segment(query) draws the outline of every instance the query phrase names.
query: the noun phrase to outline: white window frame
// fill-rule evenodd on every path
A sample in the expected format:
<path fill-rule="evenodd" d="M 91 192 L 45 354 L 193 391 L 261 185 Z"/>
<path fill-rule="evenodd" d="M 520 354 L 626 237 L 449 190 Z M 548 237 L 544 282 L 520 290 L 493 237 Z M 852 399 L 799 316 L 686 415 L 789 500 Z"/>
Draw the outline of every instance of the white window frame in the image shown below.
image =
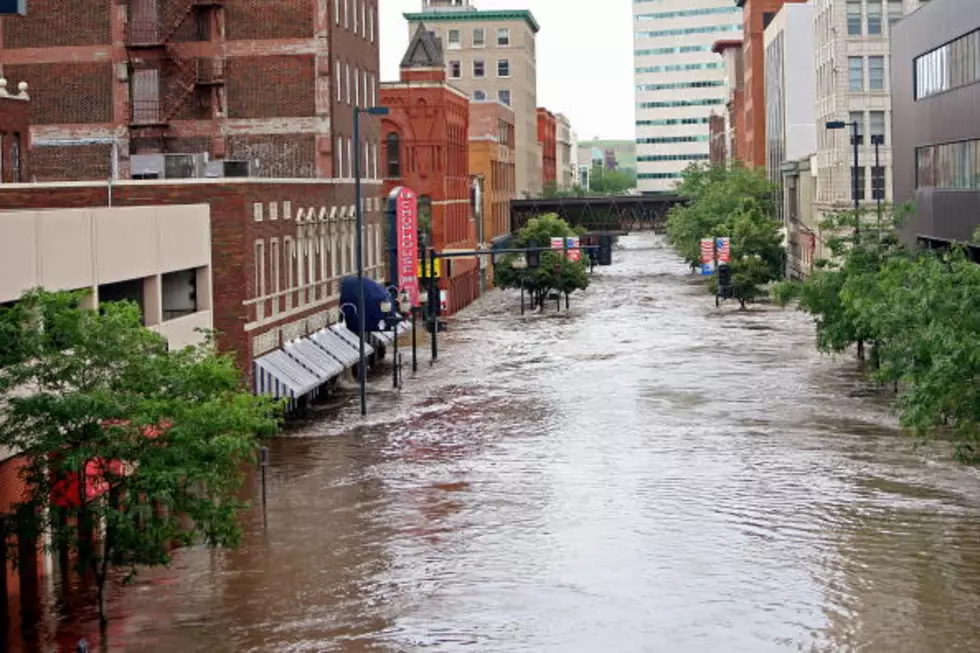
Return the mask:
<path fill-rule="evenodd" d="M 343 0 L 344 6 L 344 28 L 349 30 L 350 22 L 350 0 Z"/>
<path fill-rule="evenodd" d="M 339 59 L 335 61 L 336 83 L 336 90 L 337 102 L 342 102 L 343 97 L 342 74 L 342 64 Z"/>
<path fill-rule="evenodd" d="M 358 0 L 351 0 L 352 5 L 353 9 L 353 28 L 352 32 L 356 35 L 358 31 L 359 26 L 358 15 Z"/>
<path fill-rule="evenodd" d="M 486 61 L 482 59 L 475 59 L 472 63 L 472 73 L 474 79 L 482 79 L 486 78 Z M 477 74 L 476 67 L 478 63 L 482 65 L 483 69 L 482 74 Z"/>
<path fill-rule="evenodd" d="M 496 62 L 496 77 L 500 79 L 507 79 L 511 78 L 511 74 L 510 59 L 497 59 Z M 501 64 L 506 64 L 507 73 L 503 75 L 501 73 Z"/>
<path fill-rule="evenodd" d="M 479 27 L 481 28 L 473 28 L 471 36 L 472 40 L 472 48 L 486 48 L 486 32 L 485 28 Z M 478 43 L 476 36 L 477 33 L 481 33 L 482 37 Z"/>
<path fill-rule="evenodd" d="M 353 147 L 353 139 L 348 137 L 347 142 L 348 170 L 349 173 L 347 178 L 354 178 L 354 170 Z"/>
<path fill-rule="evenodd" d="M 345 63 L 346 79 L 346 100 L 347 104 L 351 104 L 351 70 L 349 62 Z"/>
<path fill-rule="evenodd" d="M 341 22 L 340 0 L 334 0 L 334 4 L 335 22 L 339 26 Z"/>
<path fill-rule="evenodd" d="M 462 31 L 457 28 L 452 28 L 447 31 L 447 50 L 458 50 L 462 49 Z M 455 32 L 456 38 L 455 43 L 452 38 L 452 37 Z"/>
<path fill-rule="evenodd" d="M 449 74 L 450 79 L 462 79 L 462 67 L 463 62 L 460 60 L 452 60 L 448 62 Z"/>
<path fill-rule="evenodd" d="M 502 88 L 504 89 L 498 89 L 497 98 L 500 103 L 506 106 L 512 106 L 513 98 L 510 89 Z M 508 97 L 510 101 L 505 103 L 501 96 L 502 93 L 507 93 Z"/>
<path fill-rule="evenodd" d="M 360 71 L 359 67 L 355 66 L 354 71 L 354 106 L 361 106 L 360 101 Z"/>
<path fill-rule="evenodd" d="M 495 36 L 496 40 L 497 47 L 511 47 L 510 28 L 497 28 Z M 506 40 L 506 43 L 501 43 L 501 38 L 503 35 Z"/>
<path fill-rule="evenodd" d="M 337 163 L 336 178 L 344 178 L 343 153 L 343 138 L 339 136 L 335 138 L 335 147 L 337 154 L 336 159 Z"/>
<path fill-rule="evenodd" d="M 373 43 L 375 39 L 375 12 L 373 6 L 368 6 L 369 18 L 369 29 L 370 41 Z"/>

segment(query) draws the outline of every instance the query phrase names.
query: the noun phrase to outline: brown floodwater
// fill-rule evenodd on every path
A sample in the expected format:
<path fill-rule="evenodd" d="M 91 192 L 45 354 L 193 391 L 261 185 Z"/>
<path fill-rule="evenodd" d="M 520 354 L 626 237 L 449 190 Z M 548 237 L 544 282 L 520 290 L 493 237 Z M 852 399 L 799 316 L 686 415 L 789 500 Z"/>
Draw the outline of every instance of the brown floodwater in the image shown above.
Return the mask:
<path fill-rule="evenodd" d="M 814 330 L 807 316 L 774 308 L 720 309 L 656 236 L 641 234 L 622 239 L 614 267 L 597 270 L 593 287 L 566 311 L 521 317 L 514 293 L 493 293 L 460 316 L 440 344 L 441 359 L 431 368 L 425 350 L 421 370 L 396 394 L 382 376 L 370 388 L 370 418 L 358 418 L 354 391 L 272 443 L 266 510 L 261 510 L 257 479 L 246 489 L 257 505 L 246 518 L 244 545 L 236 551 L 183 550 L 172 569 L 144 573 L 133 586 L 113 590 L 111 652 L 401 652 L 405 651 L 759 653 L 771 651 L 968 652 L 980 651 L 980 475 L 956 464 L 942 445 L 918 447 L 898 431 L 885 399 L 866 389 L 849 358 L 820 357 L 813 349 Z M 55 602 L 55 594 L 31 642 L 8 641 L 12 651 L 58 651 L 97 630 L 91 608 Z"/>

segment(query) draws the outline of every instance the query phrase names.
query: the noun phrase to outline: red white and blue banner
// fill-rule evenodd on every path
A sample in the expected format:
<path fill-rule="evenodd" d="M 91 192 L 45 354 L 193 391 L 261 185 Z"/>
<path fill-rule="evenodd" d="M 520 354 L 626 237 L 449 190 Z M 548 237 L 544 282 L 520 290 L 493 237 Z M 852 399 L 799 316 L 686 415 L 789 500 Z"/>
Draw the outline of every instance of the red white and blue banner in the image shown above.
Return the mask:
<path fill-rule="evenodd" d="M 729 263 L 731 259 L 731 247 L 730 238 L 726 237 L 716 238 L 716 256 L 719 263 Z"/>
<path fill-rule="evenodd" d="M 412 306 L 418 306 L 420 290 L 418 279 L 418 206 L 417 195 L 410 189 L 401 187 L 395 190 L 395 242 L 397 266 L 397 285 L 399 289 L 407 291 Z"/>
<path fill-rule="evenodd" d="M 568 251 L 567 256 L 570 261 L 578 261 L 581 259 L 580 240 L 578 237 L 570 237 L 566 239 Z"/>
<path fill-rule="evenodd" d="M 715 240 L 710 238 L 700 240 L 701 263 L 704 264 L 713 262 L 715 249 Z"/>

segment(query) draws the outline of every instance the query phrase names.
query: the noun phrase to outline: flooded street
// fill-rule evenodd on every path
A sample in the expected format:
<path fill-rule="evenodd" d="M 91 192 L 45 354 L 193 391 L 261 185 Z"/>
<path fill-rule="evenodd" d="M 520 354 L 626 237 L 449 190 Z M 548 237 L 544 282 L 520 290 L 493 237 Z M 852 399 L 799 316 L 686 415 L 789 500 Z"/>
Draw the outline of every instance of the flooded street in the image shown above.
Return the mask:
<path fill-rule="evenodd" d="M 719 310 L 683 265 L 653 234 L 624 237 L 613 267 L 598 269 L 591 289 L 566 312 L 521 317 L 515 293 L 493 293 L 463 314 L 440 343 L 440 361 L 430 368 L 426 349 L 416 378 L 406 371 L 404 391 L 394 394 L 388 377 L 374 381 L 367 422 L 357 417 L 354 399 L 272 443 L 266 512 L 261 511 L 257 480 L 248 486 L 254 502 L 242 548 L 233 552 L 183 551 L 173 569 L 149 572 L 114 594 L 111 651 L 294 652 L 400 652 L 404 651 L 758 653 L 770 651 L 973 652 L 980 650 L 980 479 L 975 470 L 958 466 L 941 446 L 918 448 L 896 428 L 883 400 L 866 391 L 849 360 L 821 357 L 813 348 L 813 328 L 807 315 L 768 307 L 740 313 L 732 303 Z M 48 621 L 43 639 L 65 643 L 94 628 L 89 614 Z"/>

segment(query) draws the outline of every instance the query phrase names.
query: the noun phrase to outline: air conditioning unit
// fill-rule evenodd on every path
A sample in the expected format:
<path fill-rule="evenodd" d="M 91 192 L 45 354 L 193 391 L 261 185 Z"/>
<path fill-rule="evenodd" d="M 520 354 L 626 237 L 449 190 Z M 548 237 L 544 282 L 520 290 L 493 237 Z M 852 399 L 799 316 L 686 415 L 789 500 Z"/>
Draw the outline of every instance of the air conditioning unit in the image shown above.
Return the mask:
<path fill-rule="evenodd" d="M 164 172 L 167 179 L 193 179 L 203 177 L 205 174 L 209 156 L 205 153 L 196 153 L 194 154 L 167 154 L 163 155 L 165 164 Z"/>
<path fill-rule="evenodd" d="M 161 179 L 165 177 L 165 162 L 164 155 L 160 154 L 152 154 L 148 155 L 132 155 L 130 160 L 131 168 L 131 178 L 135 180 L 146 179 Z"/>
<path fill-rule="evenodd" d="M 246 160 L 216 160 L 208 162 L 206 169 L 206 177 L 211 178 L 236 177 L 247 177 L 251 176 L 250 162 Z"/>

